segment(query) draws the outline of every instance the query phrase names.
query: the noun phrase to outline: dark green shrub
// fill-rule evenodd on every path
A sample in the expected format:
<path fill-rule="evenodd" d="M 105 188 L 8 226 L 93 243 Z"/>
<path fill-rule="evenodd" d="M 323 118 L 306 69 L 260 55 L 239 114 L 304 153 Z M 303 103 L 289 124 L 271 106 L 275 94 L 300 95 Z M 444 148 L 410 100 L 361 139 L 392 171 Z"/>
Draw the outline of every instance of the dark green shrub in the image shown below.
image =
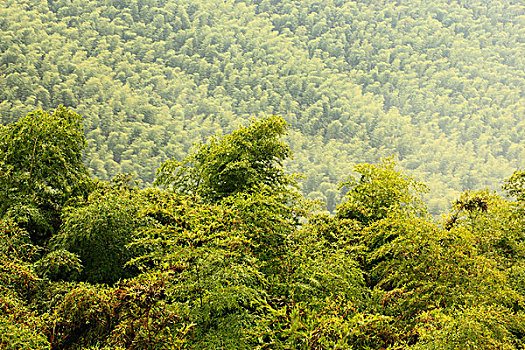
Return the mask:
<path fill-rule="evenodd" d="M 140 214 L 146 202 L 136 189 L 114 187 L 94 192 L 85 204 L 75 208 L 70 208 L 63 214 L 63 224 L 61 230 L 52 240 L 52 245 L 55 250 L 64 249 L 78 256 L 84 268 L 80 274 L 81 280 L 97 283 L 113 283 L 120 279 L 130 277 L 137 274 L 137 270 L 124 264 L 135 256 L 135 252 L 126 246 L 133 241 L 134 233 L 152 221 Z"/>

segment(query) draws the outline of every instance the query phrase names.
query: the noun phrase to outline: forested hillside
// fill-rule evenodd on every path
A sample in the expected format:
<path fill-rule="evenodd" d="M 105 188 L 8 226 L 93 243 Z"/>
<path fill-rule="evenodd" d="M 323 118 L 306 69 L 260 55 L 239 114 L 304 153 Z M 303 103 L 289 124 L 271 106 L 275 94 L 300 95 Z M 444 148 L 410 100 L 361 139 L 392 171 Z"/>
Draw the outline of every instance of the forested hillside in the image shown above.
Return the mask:
<path fill-rule="evenodd" d="M 294 177 L 285 173 L 283 165 L 291 150 L 282 140 L 288 125 L 280 116 L 258 119 L 223 136 L 214 136 L 177 161 L 168 159 L 159 169 L 154 188 L 138 188 L 132 177 L 119 174 L 107 182 L 91 177 L 81 158 L 86 144 L 80 115 L 60 106 L 52 111 L 36 111 L 0 129 L 0 347 L 7 350 L 284 349 L 312 350 L 351 349 L 469 350 L 523 349 L 525 341 L 525 171 L 517 171 L 503 182 L 506 198 L 488 190 L 463 192 L 452 204 L 452 209 L 444 220 L 434 222 L 420 196 L 427 186 L 400 171 L 391 157 L 376 164 L 357 163 L 353 175 L 340 182 L 346 193 L 332 216 L 321 213 L 319 205 L 299 194 Z"/>
<path fill-rule="evenodd" d="M 0 2 L 0 117 L 3 124 L 14 122 L 35 108 L 50 109 L 62 104 L 83 115 L 87 140 L 86 165 L 92 175 L 106 180 L 121 172 L 136 173 L 144 186 L 152 183 L 157 167 L 168 158 L 182 159 L 192 145 L 216 133 L 228 133 L 254 116 L 281 115 L 291 126 L 287 140 L 295 156 L 286 163 L 286 171 L 305 173 L 301 188 L 309 197 L 324 200 L 332 212 L 343 195 L 336 184 L 351 173 L 355 162 L 376 162 L 381 158 L 394 155 L 403 169 L 427 182 L 431 191 L 424 196 L 432 213 L 444 211 L 461 190 L 486 187 L 497 189 L 502 179 L 525 166 L 525 7 L 521 1 L 503 0 L 422 0 L 418 1 L 264 0 L 128 0 L 4 0 Z"/>

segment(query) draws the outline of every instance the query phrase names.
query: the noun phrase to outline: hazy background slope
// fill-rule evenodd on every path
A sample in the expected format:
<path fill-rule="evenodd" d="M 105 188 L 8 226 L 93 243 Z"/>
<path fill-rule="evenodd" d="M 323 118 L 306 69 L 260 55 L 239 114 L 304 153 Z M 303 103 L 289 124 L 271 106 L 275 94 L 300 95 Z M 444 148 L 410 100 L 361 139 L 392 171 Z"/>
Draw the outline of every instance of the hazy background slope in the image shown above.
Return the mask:
<path fill-rule="evenodd" d="M 402 166 L 432 187 L 427 199 L 434 214 L 446 208 L 458 191 L 470 188 L 498 188 L 503 178 L 525 163 L 525 5 L 520 1 L 501 0 L 483 1 L 332 1 L 126 0 L 59 1 L 29 0 L 5 0 L 0 3 L 0 118 L 5 125 L 36 108 L 50 109 L 61 103 L 84 115 L 89 148 L 86 161 L 91 173 L 105 179 L 119 172 L 135 172 L 145 185 L 152 182 L 157 165 L 168 157 L 182 158 L 193 144 L 217 132 L 228 132 L 251 117 L 273 114 L 281 115 L 292 125 L 288 140 L 296 156 L 287 165 L 289 171 L 304 173 L 303 190 L 313 198 L 324 199 L 332 210 L 341 196 L 335 184 L 349 174 L 353 162 L 371 162 L 394 153 Z"/>

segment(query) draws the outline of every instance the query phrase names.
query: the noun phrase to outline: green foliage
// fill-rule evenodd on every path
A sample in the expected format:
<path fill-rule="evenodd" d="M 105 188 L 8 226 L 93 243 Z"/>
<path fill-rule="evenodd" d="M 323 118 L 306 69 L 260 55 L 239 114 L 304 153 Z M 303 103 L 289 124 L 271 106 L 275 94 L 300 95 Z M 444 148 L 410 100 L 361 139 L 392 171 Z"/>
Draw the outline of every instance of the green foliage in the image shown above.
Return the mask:
<path fill-rule="evenodd" d="M 0 220 L 0 288 L 8 292 L 7 297 L 9 299 L 11 293 L 17 299 L 30 297 L 38 289 L 39 279 L 35 272 L 31 262 L 37 254 L 37 248 L 31 243 L 28 233 L 20 228 L 14 223 L 10 221 Z"/>
<path fill-rule="evenodd" d="M 432 349 L 436 350 L 469 349 L 518 349 L 524 344 L 514 336 L 511 330 L 520 327 L 523 334 L 524 319 L 522 315 L 514 316 L 508 310 L 498 307 L 489 307 L 479 306 L 455 311 L 452 315 L 446 315 L 440 310 L 434 310 L 422 316 L 420 328 L 421 340 L 410 349 Z"/>
<path fill-rule="evenodd" d="M 269 316 L 255 330 L 263 333 L 258 336 L 258 349 L 368 349 L 385 348 L 394 343 L 399 336 L 392 324 L 392 318 L 380 315 L 364 314 L 357 312 L 357 307 L 350 302 L 335 297 L 327 298 L 321 308 L 311 306 L 306 303 L 299 303 L 294 305 L 276 308 L 267 305 Z"/>
<path fill-rule="evenodd" d="M 246 341 L 241 331 L 249 325 L 254 316 L 248 311 L 252 310 L 254 301 L 266 296 L 265 287 L 266 283 L 264 264 L 263 257 L 272 261 L 283 242 L 280 241 L 279 212 L 272 213 L 267 208 L 272 208 L 272 198 L 267 195 L 266 209 L 260 201 L 256 207 L 251 196 L 256 198 L 262 195 L 256 193 L 247 196 L 242 194 L 228 198 L 227 203 L 205 204 L 198 203 L 188 198 L 164 194 L 148 213 L 164 224 L 160 227 L 152 228 L 144 232 L 142 237 L 135 244 L 145 247 L 150 253 L 135 260 L 143 268 L 154 265 L 172 272 L 176 282 L 168 288 L 168 292 L 175 303 L 184 309 L 189 320 L 196 324 L 192 339 L 196 348 L 214 348 L 224 346 L 230 348 L 246 348 Z M 260 210 L 273 216 L 256 216 Z M 276 223 L 275 227 L 266 223 Z"/>
<path fill-rule="evenodd" d="M 0 5 L 1 30 L 0 59 L 0 124 L 12 123 L 33 109 L 50 109 L 62 103 L 84 115 L 88 148 L 86 165 L 92 174 L 106 181 L 120 172 L 136 173 L 146 186 L 153 182 L 156 168 L 167 159 L 183 159 L 190 146 L 218 132 L 226 133 L 255 116 L 280 115 L 291 125 L 288 141 L 296 157 L 286 163 L 291 172 L 310 173 L 302 183 L 305 195 L 328 201 L 332 212 L 341 196 L 336 185 L 356 162 L 374 162 L 393 153 L 399 156 L 399 165 L 430 184 L 429 207 L 433 215 L 444 211 L 459 191 L 485 187 L 496 189 L 501 178 L 508 177 L 514 169 L 525 168 L 523 91 L 524 79 L 523 7 L 521 2 L 502 0 L 418 1 L 417 6 L 393 1 L 352 1 L 326 0 L 321 7 L 317 0 L 246 1 L 192 0 L 131 0 L 47 1 L 4 0 Z"/>
<path fill-rule="evenodd" d="M 381 313 L 390 316 L 396 316 L 405 341 L 412 343 L 420 336 L 429 321 L 421 321 L 422 315 L 443 309 L 444 315 L 452 315 L 455 309 L 486 308 L 490 310 L 503 310 L 495 312 L 492 326 L 482 320 L 474 321 L 474 329 L 462 328 L 466 321 L 450 318 L 438 327 L 448 329 L 429 342 L 429 349 L 448 348 L 436 346 L 440 344 L 460 348 L 460 344 L 474 344 L 469 348 L 477 348 L 475 344 L 493 344 L 492 348 L 498 348 L 515 342 L 516 333 L 511 322 L 500 325 L 502 330 L 491 336 L 489 332 L 502 314 L 501 319 L 521 319 L 517 311 L 522 309 L 525 301 L 519 287 L 520 274 L 518 266 L 507 273 L 505 269 L 518 261 L 523 261 L 519 249 L 509 251 L 508 247 L 519 247 L 523 239 L 515 233 L 522 229 L 514 229 L 515 220 L 508 210 L 501 208 L 505 203 L 495 196 L 486 203 L 480 195 L 487 197 L 488 193 L 482 192 L 478 196 L 467 193 L 454 205 L 469 212 L 469 219 L 457 218 L 452 228 L 445 229 L 423 219 L 400 215 L 394 211 L 390 216 L 375 222 L 363 230 L 360 242 L 363 247 L 361 251 L 364 270 L 368 272 L 367 283 L 372 288 Z M 462 332 L 461 340 L 448 340 L 438 337 L 453 337 Z M 482 338 L 489 333 L 488 339 Z M 501 332 L 508 334 L 502 337 Z"/>
<path fill-rule="evenodd" d="M 130 349 L 164 349 L 168 350 L 182 349 L 186 343 L 186 339 L 191 332 L 193 326 L 182 317 L 176 305 L 168 302 L 170 298 L 167 294 L 166 283 L 172 279 L 168 274 L 159 273 L 142 275 L 136 279 L 116 284 L 113 288 L 106 288 L 83 283 L 69 285 L 66 291 L 55 297 L 54 313 L 49 318 L 45 332 L 53 349 L 72 349 L 97 348 L 101 347 L 115 349 L 121 348 Z"/>
<path fill-rule="evenodd" d="M 411 177 L 404 176 L 399 171 L 395 170 L 395 163 L 392 158 L 386 158 L 379 164 L 374 165 L 370 164 L 359 164 L 354 167 L 354 171 L 360 174 L 359 179 L 352 177 L 341 183 L 341 187 L 347 190 L 343 203 L 337 209 L 337 218 L 355 219 L 364 224 L 368 224 L 386 217 L 390 212 L 398 212 L 407 214 L 426 215 L 426 209 L 421 199 L 421 194 L 426 190 L 426 186 L 416 181 Z"/>
<path fill-rule="evenodd" d="M 114 291 L 115 299 L 114 306 L 117 311 L 117 324 L 111 334 L 108 344 L 115 346 L 121 346 L 127 349 L 168 349 L 172 350 L 185 348 L 189 336 L 195 326 L 183 317 L 183 311 L 179 309 L 177 303 L 171 303 L 168 286 L 173 277 L 165 273 L 145 274 L 134 280 L 120 283 Z"/>
<path fill-rule="evenodd" d="M 2 164 L 3 188 L 8 186 L 24 193 L 34 191 L 41 195 L 38 190 L 43 191 L 44 186 L 49 187 L 49 191 L 65 192 L 70 191 L 74 185 L 86 176 L 85 168 L 82 159 L 82 153 L 85 143 L 81 119 L 79 115 L 60 106 L 51 113 L 38 110 L 29 114 L 17 122 L 2 128 L 2 142 L 0 146 Z"/>
<path fill-rule="evenodd" d="M 505 185 L 504 183 L 503 189 L 510 195 L 514 197 L 519 201 L 525 201 L 525 171 L 515 171 L 511 177 L 505 180 Z"/>
<path fill-rule="evenodd" d="M 82 284 L 67 286 L 68 290 L 62 295 L 55 295 L 53 308 L 53 312 L 47 321 L 47 326 L 44 332 L 49 340 L 52 349 L 61 349 L 65 348 L 78 349 L 84 346 L 94 345 L 101 339 L 108 335 L 111 329 L 111 320 L 110 316 L 112 311 L 111 298 L 111 291 L 105 288 L 82 283 Z"/>
<path fill-rule="evenodd" d="M 293 190 L 289 192 L 277 192 L 274 187 L 268 187 L 263 185 L 254 187 L 252 193 L 241 193 L 223 200 L 220 205 L 234 212 L 235 217 L 234 221 L 242 234 L 247 238 L 253 253 L 259 261 L 261 271 L 268 275 L 280 274 L 285 267 L 285 261 L 290 249 L 288 240 L 298 228 L 302 220 L 309 210 L 309 203 L 303 201 Z"/>
<path fill-rule="evenodd" d="M 43 335 L 39 333 L 40 319 L 29 309 L 27 301 L 34 297 L 40 287 L 40 281 L 30 262 L 37 256 L 37 248 L 30 242 L 29 234 L 21 229 L 14 223 L 10 221 L 0 220 L 0 348 L 5 349 L 48 349 L 49 345 Z"/>
<path fill-rule="evenodd" d="M 0 256 L 5 260 L 10 260 L 29 261 L 37 254 L 37 248 L 32 243 L 28 233 L 20 228 L 17 224 L 10 220 L 0 220 Z"/>
<path fill-rule="evenodd" d="M 63 249 L 54 250 L 37 262 L 36 267 L 39 275 L 52 280 L 74 280 L 79 278 L 79 275 L 83 268 L 81 261 L 77 254 L 75 254 Z"/>
<path fill-rule="evenodd" d="M 0 316 L 0 345 L 2 349 L 9 350 L 24 350 L 45 349 L 49 349 L 50 345 L 43 335 L 38 333 L 35 329 L 29 328 L 18 323 L 7 317 Z"/>
<path fill-rule="evenodd" d="M 248 127 L 243 127 L 221 138 L 215 137 L 209 143 L 203 144 L 183 162 L 167 162 L 159 171 L 158 183 L 176 190 L 170 194 L 159 192 L 149 192 L 152 205 L 146 214 L 163 225 L 145 230 L 134 244 L 148 253 L 132 261 L 144 270 L 156 266 L 173 271 L 179 283 L 171 286 L 171 292 L 176 302 L 187 309 L 187 316 L 194 324 L 193 348 L 249 348 L 249 340 L 244 332 L 255 322 L 254 310 L 258 309 L 259 301 L 270 297 L 271 293 L 281 290 L 280 283 L 286 283 L 282 277 L 287 267 L 288 239 L 295 230 L 305 210 L 296 192 L 288 187 L 293 181 L 282 172 L 281 163 L 290 151 L 278 138 L 284 133 L 286 123 L 281 118 L 273 117 L 254 122 Z"/>
<path fill-rule="evenodd" d="M 277 191 L 282 191 L 291 183 L 291 179 L 283 173 L 282 163 L 290 154 L 290 149 L 279 138 L 284 135 L 286 128 L 286 122 L 280 117 L 270 117 L 262 120 L 254 121 L 247 127 L 242 127 L 221 138 L 217 136 L 212 138 L 207 143 L 198 145 L 198 148 L 182 161 L 171 160 L 163 164 L 159 169 L 155 184 L 170 188 L 181 194 L 199 195 L 206 200 L 213 202 L 240 192 L 251 190 L 257 186 L 266 185 Z"/>
<path fill-rule="evenodd" d="M 77 192 L 87 180 L 87 171 L 82 161 L 82 154 L 85 144 L 80 115 L 61 107 L 59 107 L 51 113 L 39 110 L 31 113 L 17 122 L 0 129 L 0 194 L 3 199 L 0 205 L 0 217 L 15 217 L 32 235 L 37 242 L 55 232 L 59 225 L 59 210 L 68 198 Z"/>
<path fill-rule="evenodd" d="M 321 215 L 310 218 L 309 223 L 289 238 L 289 251 L 287 259 L 287 265 L 288 269 L 285 282 L 286 286 L 286 294 L 292 304 L 298 302 L 308 302 L 313 306 L 318 302 L 320 306 L 324 305 L 327 298 L 339 298 L 343 301 L 348 301 L 361 306 L 367 293 L 364 287 L 364 279 L 363 272 L 355 259 L 356 255 L 354 248 L 355 241 L 354 237 L 359 231 L 357 224 L 351 221 L 341 221 Z"/>
<path fill-rule="evenodd" d="M 468 305 L 498 300 L 504 302 L 514 294 L 505 284 L 505 276 L 497 267 L 497 261 L 482 255 L 479 242 L 474 235 L 466 230 L 459 229 L 451 232 L 439 229 L 433 225 L 420 220 L 391 217 L 375 224 L 363 233 L 363 240 L 369 249 L 366 260 L 371 284 L 389 292 L 384 298 L 389 298 L 394 305 L 401 303 L 404 317 L 412 317 L 412 311 L 443 307 L 466 303 Z"/>
<path fill-rule="evenodd" d="M 114 184 L 91 193 L 86 202 L 65 210 L 62 218 L 63 222 L 60 232 L 51 239 L 51 246 L 56 250 L 65 250 L 78 256 L 84 268 L 80 274 L 81 280 L 99 283 L 114 283 L 119 279 L 133 276 L 137 272 L 125 266 L 126 262 L 134 257 L 138 253 L 126 246 L 132 241 L 136 231 L 153 222 L 140 214 L 146 201 L 138 190 L 118 182 Z"/>
<path fill-rule="evenodd" d="M 521 263 L 511 267 L 511 268 L 507 270 L 507 279 L 510 286 L 512 288 L 523 297 L 525 298 L 525 265 L 522 258 Z"/>
<path fill-rule="evenodd" d="M 506 201 L 497 194 L 486 191 L 471 192 L 467 191 L 454 203 L 452 213 L 445 224 L 445 228 L 462 227 L 468 230 L 475 236 L 480 252 L 498 261 L 502 268 L 507 268 L 525 259 L 525 235 L 523 229 L 525 225 L 524 208 L 522 203 Z"/>
<path fill-rule="evenodd" d="M 169 189 L 139 189 L 130 175 L 119 175 L 109 182 L 88 179 L 82 171 L 48 197 L 38 192 L 23 192 L 19 184 L 31 178 L 20 169 L 22 180 L 3 178 L 3 191 L 11 196 L 0 221 L 0 347 L 19 349 L 375 349 L 521 349 L 525 338 L 525 220 L 523 200 L 511 201 L 489 191 L 465 191 L 452 205 L 451 213 L 440 222 L 431 222 L 420 197 L 425 187 L 396 169 L 392 158 L 375 165 L 361 164 L 354 167 L 360 178 L 351 178 L 342 184 L 347 193 L 335 216 L 318 212 L 319 206 L 298 194 L 281 165 L 290 151 L 279 139 L 286 125 L 282 119 L 275 117 L 260 120 L 220 138 L 216 136 L 189 155 L 186 163 L 169 161 L 159 173 L 159 180 Z M 59 136 L 49 148 L 69 155 Z M 38 200 L 43 197 L 57 205 L 48 210 Z M 17 168 L 3 159 L 1 171 Z M 519 189 L 519 182 L 511 178 L 506 184 L 518 184 L 507 188 Z M 35 239 L 49 234 L 54 233 L 51 239 Z M 12 201 L 16 198 L 26 199 L 21 204 Z M 42 122 L 56 123 L 52 117 Z"/>
<path fill-rule="evenodd" d="M 395 335 L 387 332 L 395 332 L 390 325 L 391 318 L 385 316 L 366 314 L 362 312 L 369 294 L 365 286 L 364 275 L 357 262 L 353 259 L 356 254 L 353 248 L 359 227 L 358 223 L 350 220 L 339 220 L 322 215 L 318 215 L 310 218 L 309 223 L 290 237 L 287 243 L 289 252 L 285 259 L 285 267 L 280 279 L 273 281 L 281 288 L 275 289 L 274 297 L 261 304 L 265 312 L 260 315 L 254 328 L 247 331 L 254 338 L 259 349 L 339 349 L 375 347 L 381 347 L 390 342 Z"/>

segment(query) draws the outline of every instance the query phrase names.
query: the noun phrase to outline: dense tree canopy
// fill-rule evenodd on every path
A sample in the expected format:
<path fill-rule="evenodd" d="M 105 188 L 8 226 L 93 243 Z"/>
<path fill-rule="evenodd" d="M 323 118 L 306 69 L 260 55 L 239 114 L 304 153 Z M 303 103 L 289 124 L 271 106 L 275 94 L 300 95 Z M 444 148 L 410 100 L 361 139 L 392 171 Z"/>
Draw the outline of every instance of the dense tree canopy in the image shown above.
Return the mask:
<path fill-rule="evenodd" d="M 0 348 L 33 350 L 172 349 L 523 349 L 525 345 L 525 54 L 523 2 L 510 0 L 325 0 L 85 0 L 4 0 L 0 2 Z"/>
<path fill-rule="evenodd" d="M 337 209 L 337 216 L 343 218 L 355 219 L 366 224 L 384 218 L 391 212 L 408 213 L 415 215 L 425 215 L 426 209 L 420 198 L 422 194 L 426 190 L 426 186 L 416 181 L 412 178 L 405 176 L 395 169 L 395 163 L 391 158 L 383 159 L 381 164 L 377 165 L 365 164 L 357 164 L 353 171 L 361 175 L 359 179 L 351 178 L 341 183 L 341 187 L 347 190 L 344 201 Z"/>
<path fill-rule="evenodd" d="M 166 175 L 168 188 L 139 188 L 129 175 L 119 175 L 108 181 L 87 178 L 77 156 L 82 152 L 83 139 L 78 116 L 61 106 L 53 113 L 39 111 L 3 128 L 7 141 L 17 140 L 15 130 L 48 130 L 60 123 L 54 138 L 38 133 L 52 160 L 58 156 L 64 171 L 50 171 L 49 185 L 60 200 L 52 213 L 58 218 L 51 233 L 46 226 L 28 225 L 25 212 L 6 210 L 0 220 L 0 347 L 8 349 L 449 349 L 523 349 L 525 334 L 525 208 L 521 196 L 521 170 L 503 182 L 516 201 L 487 190 L 463 192 L 452 204 L 451 213 L 438 222 L 431 220 L 420 197 L 423 185 L 401 171 L 389 157 L 376 164 L 358 164 L 355 172 L 340 184 L 347 191 L 334 216 L 320 210 L 319 203 L 302 197 L 289 182 L 280 165 L 290 151 L 279 139 L 286 123 L 278 117 L 257 120 L 226 135 L 217 135 L 195 147 L 185 163 L 177 163 L 165 174 L 166 166 L 159 171 L 159 179 Z M 27 198 L 27 205 L 42 211 L 38 190 L 34 196 L 23 192 L 32 178 L 48 183 L 21 166 L 18 179 L 9 160 L 13 153 L 12 147 L 0 147 L 1 169 L 14 177 L 2 177 L 3 191 L 8 194 L 6 208 L 13 207 L 13 198 Z M 26 164 L 38 161 L 41 166 L 50 166 L 32 150 Z M 261 177 L 249 171 L 251 167 L 264 170 Z M 238 176 L 237 167 L 247 170 L 246 177 Z M 34 137 L 19 146 L 35 144 Z M 176 187 L 187 180 L 192 186 Z M 177 174 L 189 175 L 178 182 Z M 224 183 L 226 192 L 216 191 Z"/>
<path fill-rule="evenodd" d="M 280 117 L 271 117 L 254 122 L 248 127 L 242 127 L 221 138 L 217 137 L 211 138 L 208 143 L 199 145 L 197 149 L 182 161 L 171 160 L 164 163 L 159 169 L 155 184 L 170 188 L 179 193 L 198 195 L 210 201 L 216 201 L 234 194 L 251 190 L 261 185 L 270 187 L 275 191 L 282 191 L 293 182 L 291 177 L 284 174 L 282 163 L 290 154 L 289 147 L 280 140 L 286 129 L 286 122 Z"/>
<path fill-rule="evenodd" d="M 82 192 L 89 180 L 87 170 L 82 160 L 85 141 L 81 119 L 79 115 L 61 106 L 51 112 L 38 110 L 29 114 L 18 121 L 0 129 L 0 195 L 2 199 L 0 206 L 0 217 L 14 217 L 34 235 L 45 237 L 56 231 L 59 224 L 59 211 L 69 198 Z"/>
<path fill-rule="evenodd" d="M 5 125 L 36 109 L 50 109 L 62 103 L 85 116 L 85 131 L 88 144 L 86 165 L 93 176 L 108 180 L 120 172 L 135 173 L 145 186 L 153 182 L 156 168 L 167 159 L 183 160 L 193 143 L 199 143 L 216 133 L 227 133 L 255 116 L 280 115 L 291 125 L 287 140 L 296 157 L 286 162 L 287 171 L 309 175 L 301 182 L 304 193 L 313 199 L 325 200 L 332 213 L 343 194 L 337 188 L 337 183 L 350 172 L 355 162 L 373 162 L 395 154 L 401 167 L 426 182 L 431 190 L 425 197 L 433 214 L 444 212 L 462 190 L 487 187 L 499 190 L 499 181 L 525 165 L 524 75 L 523 6 L 520 1 L 494 0 L 351 1 L 241 0 L 142 0 L 36 1 L 8 0 L 0 2 L 0 119 Z"/>
<path fill-rule="evenodd" d="M 152 223 L 148 218 L 141 214 L 143 207 L 148 203 L 145 197 L 135 189 L 127 186 L 131 184 L 114 182 L 93 191 L 85 202 L 77 201 L 74 205 L 63 210 L 61 231 L 53 236 L 50 243 L 54 250 L 62 249 L 78 255 L 82 262 L 83 268 L 79 278 L 90 282 L 107 283 L 113 283 L 122 278 L 134 276 L 134 269 L 126 268 L 125 263 L 134 257 L 137 253 L 126 246 L 132 242 L 135 231 Z"/>

